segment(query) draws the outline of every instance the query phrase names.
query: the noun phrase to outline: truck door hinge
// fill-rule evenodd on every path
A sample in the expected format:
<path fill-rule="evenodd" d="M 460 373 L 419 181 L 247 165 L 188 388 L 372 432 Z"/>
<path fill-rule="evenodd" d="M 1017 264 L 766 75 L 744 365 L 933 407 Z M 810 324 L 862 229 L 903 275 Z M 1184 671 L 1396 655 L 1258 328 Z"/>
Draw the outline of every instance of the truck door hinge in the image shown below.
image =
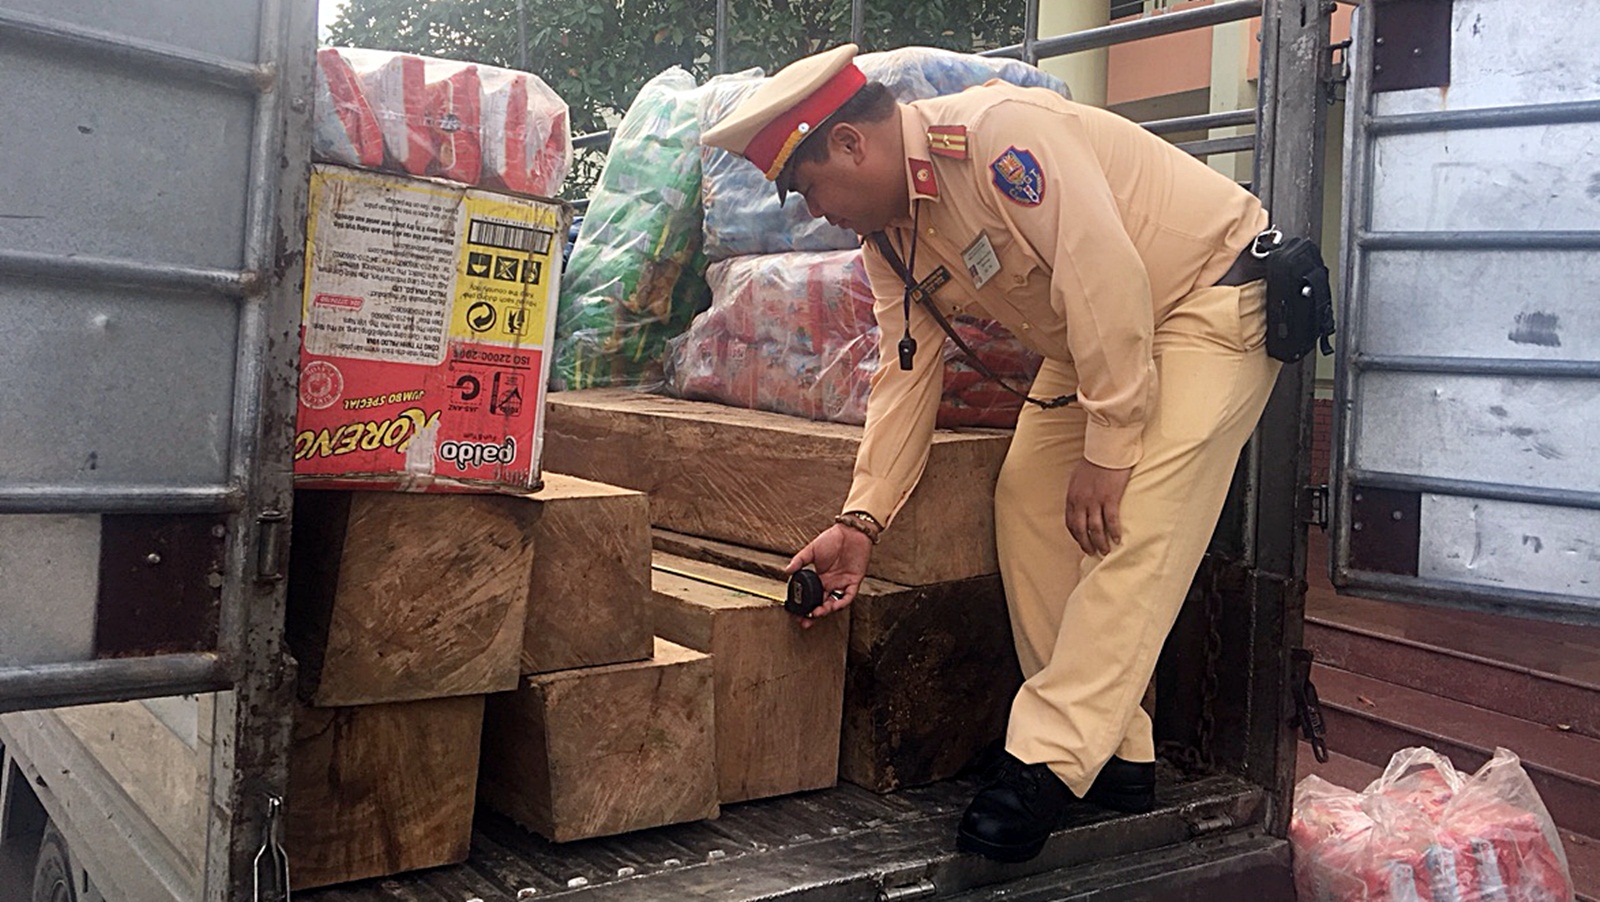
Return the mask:
<path fill-rule="evenodd" d="M 878 902 L 904 902 L 910 900 L 934 898 L 938 893 L 937 885 L 927 876 L 926 868 L 919 867 L 911 869 L 883 874 L 879 880 Z"/>
<path fill-rule="evenodd" d="M 1237 825 L 1235 819 L 1231 814 L 1222 813 L 1193 819 L 1188 824 L 1191 837 L 1198 837 L 1231 829 Z"/>
<path fill-rule="evenodd" d="M 288 522 L 287 514 L 278 510 L 265 510 L 258 516 L 256 525 L 257 541 L 256 580 L 263 582 L 276 582 L 283 579 L 283 561 L 285 548 L 284 535 Z"/>
<path fill-rule="evenodd" d="M 1329 485 L 1324 484 L 1310 485 L 1301 488 L 1304 495 L 1303 502 L 1304 520 L 1309 525 L 1326 530 L 1329 525 L 1329 506 L 1330 502 Z"/>

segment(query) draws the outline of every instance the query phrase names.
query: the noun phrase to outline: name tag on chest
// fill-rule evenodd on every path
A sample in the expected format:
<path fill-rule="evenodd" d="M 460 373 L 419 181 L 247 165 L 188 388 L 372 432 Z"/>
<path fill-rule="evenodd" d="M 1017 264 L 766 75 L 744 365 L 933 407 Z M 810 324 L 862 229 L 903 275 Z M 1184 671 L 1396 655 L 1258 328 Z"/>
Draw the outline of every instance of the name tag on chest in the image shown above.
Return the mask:
<path fill-rule="evenodd" d="M 1000 271 L 1000 263 L 987 233 L 980 233 L 979 237 L 962 252 L 962 258 L 976 286 L 980 289 Z"/>
<path fill-rule="evenodd" d="M 931 302 L 934 294 L 952 279 L 949 270 L 943 266 L 939 266 L 916 286 L 914 292 L 915 300 Z"/>

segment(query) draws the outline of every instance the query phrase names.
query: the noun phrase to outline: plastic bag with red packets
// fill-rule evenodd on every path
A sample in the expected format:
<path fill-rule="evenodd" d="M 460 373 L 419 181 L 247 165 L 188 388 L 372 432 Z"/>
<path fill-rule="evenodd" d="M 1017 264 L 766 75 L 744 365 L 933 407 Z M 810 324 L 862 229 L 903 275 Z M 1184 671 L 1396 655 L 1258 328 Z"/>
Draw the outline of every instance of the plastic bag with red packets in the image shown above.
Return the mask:
<path fill-rule="evenodd" d="M 669 391 L 680 396 L 840 423 L 863 424 L 872 378 L 879 364 L 880 333 L 873 316 L 873 299 L 859 249 L 843 251 L 742 256 L 711 264 L 706 273 L 713 292 L 712 308 L 695 319 L 686 334 L 673 341 L 669 359 Z M 1013 427 L 1022 401 L 978 373 L 948 339 L 944 343 L 945 372 L 938 425 Z M 1003 328 L 991 322 L 959 317 L 952 326 L 991 369 L 1018 386 L 1028 386 L 1041 360 Z"/>
<path fill-rule="evenodd" d="M 313 141 L 322 159 L 354 167 L 375 168 L 382 165 L 384 158 L 384 141 L 378 120 L 362 91 L 359 79 L 347 60 L 335 49 L 325 48 L 318 52 L 313 127 Z"/>
<path fill-rule="evenodd" d="M 458 64 L 459 68 L 440 65 L 430 67 L 436 70 L 452 69 L 447 74 L 443 71 L 430 72 L 427 82 L 426 122 L 434 149 L 433 163 L 428 168 L 428 174 L 467 184 L 478 184 L 481 170 L 481 85 L 477 65 Z"/>
<path fill-rule="evenodd" d="M 1339 787 L 1312 774 L 1298 783 L 1290 832 L 1298 897 L 1305 902 L 1570 902 L 1574 897 L 1566 857 L 1554 824 L 1516 755 L 1502 748 L 1472 776 L 1457 772 L 1448 759 L 1425 747 L 1397 751 L 1382 776 L 1360 792 Z"/>
<path fill-rule="evenodd" d="M 468 184 L 548 197 L 557 194 L 573 163 L 568 107 L 537 75 L 477 64 L 369 49 L 327 48 L 319 51 L 313 152 L 321 160 L 418 176 L 436 176 Z"/>
<path fill-rule="evenodd" d="M 543 81 L 527 73 L 480 66 L 479 75 L 483 91 L 481 115 L 483 124 L 504 123 L 502 129 L 484 128 L 482 144 L 482 182 L 487 185 L 525 194 L 554 197 L 572 166 L 572 149 L 567 106 Z"/>

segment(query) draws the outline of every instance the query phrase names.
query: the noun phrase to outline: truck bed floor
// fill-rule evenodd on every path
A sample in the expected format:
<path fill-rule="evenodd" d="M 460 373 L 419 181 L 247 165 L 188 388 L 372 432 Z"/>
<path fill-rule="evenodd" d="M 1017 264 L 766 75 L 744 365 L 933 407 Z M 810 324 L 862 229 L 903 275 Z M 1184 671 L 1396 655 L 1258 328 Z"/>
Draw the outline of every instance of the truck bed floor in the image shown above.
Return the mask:
<path fill-rule="evenodd" d="M 1001 866 L 954 850 L 954 828 L 977 783 L 957 780 L 882 796 L 851 786 L 724 807 L 718 819 L 557 846 L 496 815 L 479 815 L 470 861 L 457 866 L 299 893 L 294 898 L 308 902 L 524 902 L 530 899 L 569 899 L 573 902 L 637 902 L 684 899 L 716 899 L 731 902 L 789 899 L 823 902 L 880 898 L 883 890 L 920 885 L 944 895 L 1007 882 L 1053 870 L 1095 864 L 1149 850 L 1179 847 L 1198 835 L 1233 835 L 1266 847 L 1281 841 L 1259 836 L 1264 796 L 1259 787 L 1230 776 L 1183 778 L 1163 767 L 1158 808 L 1147 815 L 1121 816 L 1090 806 L 1052 839 L 1041 856 L 1028 864 Z"/>

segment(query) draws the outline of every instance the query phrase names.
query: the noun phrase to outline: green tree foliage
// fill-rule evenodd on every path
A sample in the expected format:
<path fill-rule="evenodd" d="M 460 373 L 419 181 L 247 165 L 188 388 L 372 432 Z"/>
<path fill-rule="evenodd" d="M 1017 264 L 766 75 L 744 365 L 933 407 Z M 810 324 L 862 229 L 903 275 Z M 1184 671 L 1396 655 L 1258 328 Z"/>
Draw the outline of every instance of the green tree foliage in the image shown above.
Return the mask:
<path fill-rule="evenodd" d="M 600 131 L 614 125 L 645 81 L 672 65 L 682 66 L 702 80 L 715 74 L 714 47 L 715 0 L 350 0 L 330 29 L 330 45 L 394 50 L 527 70 L 539 75 L 571 106 L 574 133 Z M 972 51 L 1021 41 L 1023 5 L 1019 0 L 868 0 L 864 7 L 863 49 L 868 51 L 917 44 Z M 850 0 L 730 0 L 726 67 L 730 72 L 758 65 L 770 72 L 796 59 L 850 39 Z M 597 171 L 593 160 L 581 167 L 564 193 L 573 198 L 585 194 Z"/>

